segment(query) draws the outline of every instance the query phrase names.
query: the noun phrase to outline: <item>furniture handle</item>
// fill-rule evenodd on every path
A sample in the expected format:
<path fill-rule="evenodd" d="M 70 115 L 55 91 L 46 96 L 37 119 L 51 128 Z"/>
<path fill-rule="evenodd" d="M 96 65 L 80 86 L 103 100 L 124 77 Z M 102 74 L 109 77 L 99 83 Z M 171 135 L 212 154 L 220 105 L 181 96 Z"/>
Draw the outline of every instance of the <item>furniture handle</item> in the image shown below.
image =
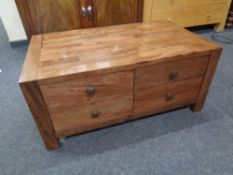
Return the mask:
<path fill-rule="evenodd" d="M 90 88 L 87 88 L 87 92 L 88 96 L 93 96 L 95 94 L 96 90 L 96 89 L 92 87 L 88 87 Z"/>
<path fill-rule="evenodd" d="M 88 7 L 84 6 L 81 8 L 81 12 L 82 16 L 86 17 L 87 16 L 92 16 L 92 6 L 90 5 L 86 6 Z"/>
<path fill-rule="evenodd" d="M 83 16 L 87 16 L 87 9 L 84 5 L 81 9 L 81 15 Z"/>
<path fill-rule="evenodd" d="M 174 99 L 175 98 L 175 94 L 168 94 L 166 97 L 166 101 L 170 101 Z"/>
<path fill-rule="evenodd" d="M 178 72 L 176 71 L 172 72 L 171 72 L 169 76 L 170 81 L 171 80 L 175 80 L 178 76 Z"/>
<path fill-rule="evenodd" d="M 88 6 L 87 6 L 86 10 L 87 8 L 87 14 L 90 16 L 92 16 L 92 6 L 90 5 Z"/>
<path fill-rule="evenodd" d="M 98 118 L 100 115 L 100 113 L 96 111 L 92 112 L 91 113 L 91 117 L 94 119 Z"/>

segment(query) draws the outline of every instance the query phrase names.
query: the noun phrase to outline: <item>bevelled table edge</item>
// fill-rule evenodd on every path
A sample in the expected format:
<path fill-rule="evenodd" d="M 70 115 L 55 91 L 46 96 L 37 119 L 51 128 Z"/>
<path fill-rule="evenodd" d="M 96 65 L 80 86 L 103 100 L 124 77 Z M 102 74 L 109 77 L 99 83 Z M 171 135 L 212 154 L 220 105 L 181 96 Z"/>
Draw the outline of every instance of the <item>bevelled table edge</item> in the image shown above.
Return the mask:
<path fill-rule="evenodd" d="M 37 79 L 37 75 L 38 67 L 40 56 L 41 48 L 43 40 L 43 35 L 34 35 L 31 40 L 29 46 L 24 62 L 20 76 L 19 80 L 19 84 L 21 84 L 27 82 L 36 81 Z"/>

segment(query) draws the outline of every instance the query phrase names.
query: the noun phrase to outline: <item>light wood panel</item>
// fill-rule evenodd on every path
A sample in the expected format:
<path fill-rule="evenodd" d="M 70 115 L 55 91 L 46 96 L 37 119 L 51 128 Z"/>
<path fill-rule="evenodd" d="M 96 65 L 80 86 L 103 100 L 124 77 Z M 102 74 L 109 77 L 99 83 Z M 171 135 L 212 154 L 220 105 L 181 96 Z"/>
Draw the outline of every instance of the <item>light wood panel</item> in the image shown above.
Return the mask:
<path fill-rule="evenodd" d="M 232 0 L 227 0 L 226 3 L 226 7 L 223 12 L 223 15 L 221 19 L 220 23 L 219 23 L 215 26 L 215 30 L 218 31 L 223 31 L 224 30 L 226 21 L 230 7 Z"/>
<path fill-rule="evenodd" d="M 196 6 L 200 7 L 204 5 L 211 5 L 220 4 L 224 4 L 228 1 L 226 0 L 195 0 L 191 1 L 183 0 L 154 0 L 153 4 L 152 9 L 157 10 L 166 9 L 164 10 L 173 9 L 179 8 L 177 9 L 188 8 L 192 8 Z"/>
<path fill-rule="evenodd" d="M 144 3 L 143 18 L 143 22 L 151 22 L 152 7 L 153 1 L 154 0 L 145 0 Z"/>
<path fill-rule="evenodd" d="M 228 11 L 230 6 L 231 0 L 197 0 L 193 1 L 181 0 L 144 0 L 144 22 L 151 22 L 161 20 L 166 20 L 171 21 L 183 27 L 187 27 L 203 25 L 210 24 L 215 24 L 215 29 L 218 31 L 222 31 L 224 28 Z"/>
<path fill-rule="evenodd" d="M 169 9 L 169 8 L 166 9 L 152 10 L 152 15 L 151 19 L 152 21 L 159 20 L 169 20 L 174 22 L 182 26 L 186 27 L 200 25 L 207 24 L 211 24 L 218 23 L 223 17 L 223 13 L 221 13 L 225 10 L 226 6 L 225 4 L 207 4 L 209 5 L 194 6 L 190 8 L 187 7 L 178 9 L 174 8 Z"/>

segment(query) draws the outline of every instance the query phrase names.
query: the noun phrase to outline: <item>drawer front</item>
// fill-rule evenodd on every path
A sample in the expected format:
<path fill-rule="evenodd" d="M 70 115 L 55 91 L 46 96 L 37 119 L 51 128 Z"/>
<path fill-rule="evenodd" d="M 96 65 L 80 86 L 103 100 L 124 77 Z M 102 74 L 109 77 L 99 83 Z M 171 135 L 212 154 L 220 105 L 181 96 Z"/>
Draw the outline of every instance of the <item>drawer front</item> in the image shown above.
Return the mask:
<path fill-rule="evenodd" d="M 181 26 L 186 27 L 204 24 L 208 24 L 217 23 L 221 21 L 224 16 L 224 12 L 226 8 L 226 4 L 208 4 L 210 5 L 195 6 L 188 8 L 187 7 L 181 8 L 177 8 L 157 9 L 152 9 L 151 21 L 164 20 L 166 20 L 174 22 Z"/>
<path fill-rule="evenodd" d="M 190 79 L 185 80 L 177 81 L 173 83 L 162 86 L 157 87 L 155 86 L 148 87 L 137 89 L 139 88 L 135 88 L 134 107 L 134 116 L 148 115 L 172 109 L 176 109 L 175 108 L 193 104 L 197 99 L 197 98 L 203 78 L 202 76 L 198 76 Z"/>
<path fill-rule="evenodd" d="M 40 86 L 46 104 L 48 108 L 55 131 L 58 136 L 62 136 L 69 135 L 82 132 L 101 127 L 106 126 L 113 121 L 118 120 L 122 120 L 126 117 L 132 116 L 133 100 L 133 72 L 131 71 L 124 72 L 112 73 L 104 75 L 92 76 L 76 79 L 65 81 L 60 83 L 52 84 L 44 84 Z"/>
<path fill-rule="evenodd" d="M 160 64 L 149 66 L 144 67 L 136 69 L 135 74 L 135 89 L 140 91 L 142 89 L 146 89 L 144 88 L 159 86 L 165 84 L 171 83 L 176 81 L 202 75 L 204 74 L 208 63 L 208 57 L 206 56 L 204 57 L 192 58 L 188 58 L 177 61 Z"/>
<path fill-rule="evenodd" d="M 158 10 L 162 9 L 179 8 L 185 8 L 190 7 L 188 8 L 195 6 L 207 5 L 220 4 L 226 4 L 227 0 L 195 0 L 191 1 L 185 0 L 153 0 L 153 6 L 152 8 L 153 10 L 158 9 Z"/>

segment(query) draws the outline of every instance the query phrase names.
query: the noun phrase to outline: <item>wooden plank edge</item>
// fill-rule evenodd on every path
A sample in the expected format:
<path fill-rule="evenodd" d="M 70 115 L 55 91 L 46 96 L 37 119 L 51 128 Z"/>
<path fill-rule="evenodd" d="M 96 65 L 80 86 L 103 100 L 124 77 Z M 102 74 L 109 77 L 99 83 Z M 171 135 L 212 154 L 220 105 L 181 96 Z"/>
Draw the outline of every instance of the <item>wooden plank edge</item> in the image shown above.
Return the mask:
<path fill-rule="evenodd" d="M 208 94 L 210 86 L 214 77 L 221 54 L 223 49 L 221 48 L 220 48 L 213 51 L 212 52 L 210 56 L 209 61 L 205 74 L 201 88 L 199 93 L 197 102 L 194 104 L 190 106 L 190 108 L 193 112 L 197 112 L 201 111 L 203 107 L 206 100 L 206 98 Z"/>
<path fill-rule="evenodd" d="M 35 81 L 37 78 L 37 73 L 40 56 L 41 51 L 41 47 L 43 38 L 42 35 L 36 35 L 34 36 L 33 36 L 30 42 L 30 43 L 25 60 L 23 66 L 19 80 L 19 84 L 20 83 Z"/>
<path fill-rule="evenodd" d="M 30 110 L 35 122 L 40 134 L 47 149 L 50 150 L 56 149 L 60 147 L 60 144 L 55 132 L 52 122 L 51 122 L 49 113 L 45 103 L 40 89 L 37 81 L 31 81 L 33 82 L 20 83 L 20 86 Z"/>

